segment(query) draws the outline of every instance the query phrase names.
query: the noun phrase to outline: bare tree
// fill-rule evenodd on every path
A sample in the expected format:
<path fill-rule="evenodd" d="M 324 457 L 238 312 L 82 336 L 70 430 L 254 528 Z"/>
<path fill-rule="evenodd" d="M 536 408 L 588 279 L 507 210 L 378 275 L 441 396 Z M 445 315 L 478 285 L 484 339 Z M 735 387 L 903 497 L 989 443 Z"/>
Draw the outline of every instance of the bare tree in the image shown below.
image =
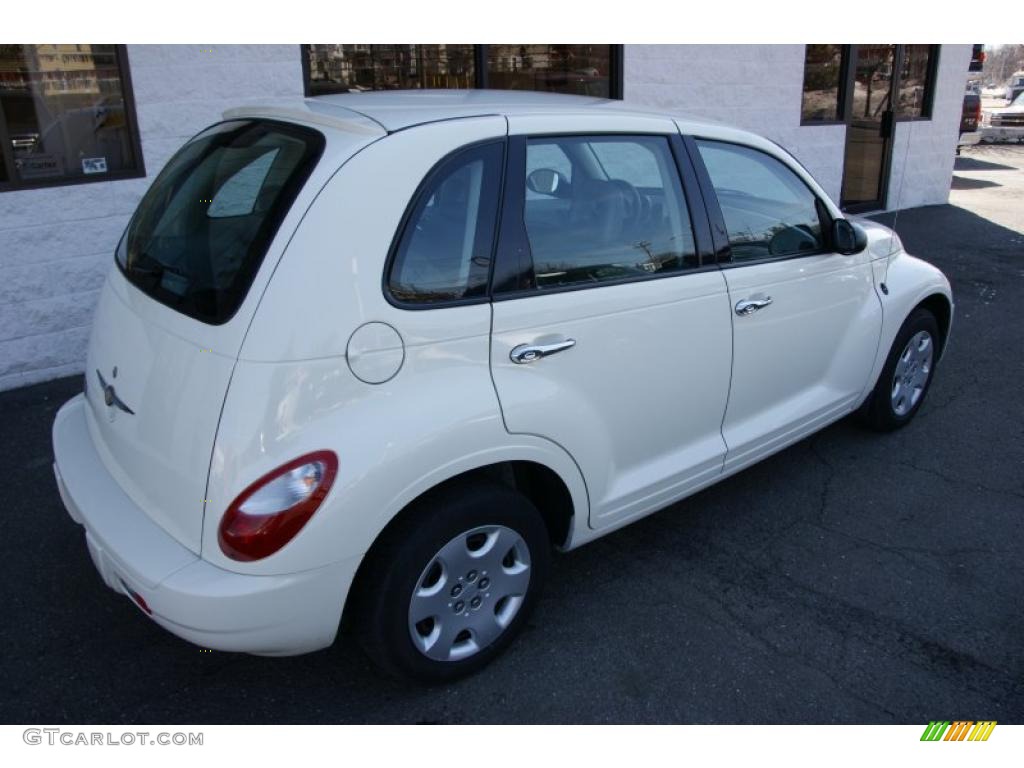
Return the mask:
<path fill-rule="evenodd" d="M 993 83 L 999 86 L 1007 84 L 1014 72 L 1024 70 L 1024 44 L 1006 44 L 995 47 L 986 47 L 985 51 L 986 55 L 982 73 L 985 84 Z"/>

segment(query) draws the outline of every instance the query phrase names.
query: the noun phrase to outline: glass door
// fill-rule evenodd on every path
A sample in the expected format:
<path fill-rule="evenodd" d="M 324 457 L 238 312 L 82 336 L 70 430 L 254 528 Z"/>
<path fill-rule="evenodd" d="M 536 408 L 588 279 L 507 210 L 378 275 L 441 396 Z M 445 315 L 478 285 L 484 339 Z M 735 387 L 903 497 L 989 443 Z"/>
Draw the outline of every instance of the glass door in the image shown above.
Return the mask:
<path fill-rule="evenodd" d="M 848 97 L 847 128 L 841 202 L 843 210 L 854 211 L 869 210 L 884 207 L 893 127 L 892 93 L 895 74 L 896 45 L 859 45 L 853 47 L 854 67 L 851 93 Z"/>

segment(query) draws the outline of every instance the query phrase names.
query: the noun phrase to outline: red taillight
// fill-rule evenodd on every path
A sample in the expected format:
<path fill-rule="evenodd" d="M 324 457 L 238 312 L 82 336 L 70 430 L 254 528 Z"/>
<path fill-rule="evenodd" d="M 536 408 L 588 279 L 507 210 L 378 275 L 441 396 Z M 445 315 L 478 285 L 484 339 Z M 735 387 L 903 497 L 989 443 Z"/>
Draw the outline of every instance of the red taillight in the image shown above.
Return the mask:
<path fill-rule="evenodd" d="M 336 475 L 338 464 L 336 455 L 330 451 L 317 451 L 297 458 L 265 475 L 246 488 L 230 505 L 222 518 L 218 532 L 218 538 L 221 549 L 230 558 L 240 561 L 251 561 L 264 558 L 279 550 L 296 535 L 316 511 L 329 491 Z"/>
<path fill-rule="evenodd" d="M 152 610 L 142 596 L 130 588 L 122 578 L 121 582 L 131 599 L 148 615 L 152 615 Z"/>

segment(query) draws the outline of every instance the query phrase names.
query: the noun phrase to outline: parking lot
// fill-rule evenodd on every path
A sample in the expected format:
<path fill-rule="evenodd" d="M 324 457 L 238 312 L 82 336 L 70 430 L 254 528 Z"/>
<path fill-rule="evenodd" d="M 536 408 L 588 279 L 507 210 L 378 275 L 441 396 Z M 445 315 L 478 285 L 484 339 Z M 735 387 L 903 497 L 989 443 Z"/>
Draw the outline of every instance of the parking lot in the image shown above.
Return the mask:
<path fill-rule="evenodd" d="M 922 723 L 935 719 L 1024 719 L 1024 359 L 1024 147 L 983 145 L 957 159 L 951 204 L 904 211 L 897 223 L 907 249 L 941 266 L 953 283 L 957 305 L 952 342 L 924 408 L 909 428 L 881 437 L 844 421 L 707 491 L 555 561 L 547 591 L 525 634 L 483 674 L 449 687 L 424 689 L 380 679 L 347 637 L 330 650 L 286 660 L 203 652 L 152 625 L 128 600 L 105 589 L 88 558 L 81 530 L 66 516 L 53 483 L 49 430 L 58 405 L 81 389 L 79 376 L 0 394 L 3 533 L 0 543 L 3 659 L 0 722 L 245 723 L 451 722 Z"/>

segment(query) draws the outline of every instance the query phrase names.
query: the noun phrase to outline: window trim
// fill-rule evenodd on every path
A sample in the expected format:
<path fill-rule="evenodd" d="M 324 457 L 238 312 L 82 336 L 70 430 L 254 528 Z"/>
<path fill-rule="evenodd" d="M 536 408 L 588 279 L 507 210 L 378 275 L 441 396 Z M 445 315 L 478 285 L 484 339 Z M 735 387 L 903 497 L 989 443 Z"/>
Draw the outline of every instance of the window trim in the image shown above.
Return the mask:
<path fill-rule="evenodd" d="M 620 100 L 624 99 L 624 44 L 607 44 L 609 48 L 609 99 Z M 487 57 L 489 45 L 485 44 L 472 44 L 474 49 L 474 90 L 489 88 L 487 68 Z M 300 44 L 304 96 L 308 98 L 313 97 L 310 75 L 310 52 L 311 44 Z M 340 90 L 335 93 L 345 92 Z"/>
<path fill-rule="evenodd" d="M 491 288 L 495 267 L 497 246 L 501 226 L 503 203 L 509 153 L 507 137 L 495 137 L 475 141 L 461 146 L 446 154 L 433 165 L 417 186 L 404 211 L 392 239 L 381 275 L 381 290 L 386 301 L 393 307 L 403 310 L 421 311 L 489 303 L 491 299 Z M 490 252 L 490 263 L 484 292 L 479 296 L 430 302 L 416 302 L 404 301 L 394 296 L 390 287 L 392 273 L 398 252 L 415 211 L 435 180 L 461 155 L 490 145 L 502 145 L 502 157 L 499 163 L 498 194 L 497 208 Z"/>
<path fill-rule="evenodd" d="M 136 110 L 136 105 L 127 52 L 127 45 L 117 43 L 114 47 L 121 80 L 122 92 L 125 108 L 125 121 L 136 162 L 134 169 L 72 178 L 59 178 L 25 181 L 17 180 L 5 116 L 0 104 L 0 142 L 3 148 L 3 157 L 8 176 L 8 181 L 0 181 L 0 193 L 8 192 L 71 186 L 129 179 L 143 178 L 147 176 L 143 154 Z"/>
<path fill-rule="evenodd" d="M 592 131 L 577 131 L 535 134 L 510 135 L 505 183 L 499 228 L 499 242 L 493 267 L 490 300 L 496 302 L 669 279 L 682 278 L 693 274 L 717 270 L 719 265 L 714 255 L 707 213 L 695 173 L 679 133 Z M 696 253 L 701 262 L 700 266 L 661 274 L 640 275 L 597 282 L 538 288 L 533 275 L 533 257 L 524 219 L 526 150 L 529 139 L 606 138 L 610 139 L 661 138 L 666 140 L 677 173 L 694 237 Z M 513 162 L 521 164 L 520 173 L 511 172 Z"/>
<path fill-rule="evenodd" d="M 683 137 L 689 153 L 698 170 L 698 176 L 715 239 L 719 265 L 722 269 L 743 267 L 823 255 L 837 255 L 831 240 L 832 216 L 826 203 L 788 161 L 762 149 L 741 142 L 700 135 L 688 135 Z M 822 227 L 823 247 L 815 251 L 805 252 L 738 261 L 733 259 L 728 231 L 717 194 L 697 145 L 697 140 L 737 146 L 764 155 L 783 164 L 808 191 L 814 200 L 815 209 Z M 827 214 L 828 222 L 822 217 Z"/>

